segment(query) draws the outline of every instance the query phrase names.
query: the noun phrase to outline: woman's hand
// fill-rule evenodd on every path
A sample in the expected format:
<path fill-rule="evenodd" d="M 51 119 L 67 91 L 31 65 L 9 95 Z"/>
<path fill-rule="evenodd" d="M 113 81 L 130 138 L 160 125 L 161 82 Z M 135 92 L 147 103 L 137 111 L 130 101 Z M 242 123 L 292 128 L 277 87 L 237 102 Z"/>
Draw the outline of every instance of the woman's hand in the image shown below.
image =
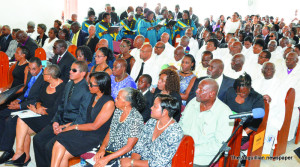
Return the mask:
<path fill-rule="evenodd" d="M 30 103 L 27 107 L 27 108 L 35 113 L 37 113 L 37 110 L 35 106 L 31 104 Z"/>
<path fill-rule="evenodd" d="M 106 165 L 109 161 L 106 157 L 104 157 L 102 158 L 97 161 L 96 162 L 94 166 L 95 167 L 105 167 Z"/>
<path fill-rule="evenodd" d="M 100 159 L 104 157 L 105 153 L 105 149 L 100 148 L 100 149 L 96 154 L 94 157 L 94 161 L 96 161 L 96 162 L 100 160 Z"/>
<path fill-rule="evenodd" d="M 130 167 L 131 165 L 131 159 L 129 158 L 122 158 L 121 160 L 120 158 L 120 163 L 122 167 Z"/>
<path fill-rule="evenodd" d="M 69 130 L 74 130 L 75 128 L 76 127 L 73 127 L 77 125 L 72 125 L 72 126 L 69 126 L 63 129 L 62 132 L 71 131 Z"/>
<path fill-rule="evenodd" d="M 45 111 L 48 109 L 42 106 L 38 108 L 37 107 L 36 113 L 39 114 L 43 115 L 47 115 L 49 114 Z"/>

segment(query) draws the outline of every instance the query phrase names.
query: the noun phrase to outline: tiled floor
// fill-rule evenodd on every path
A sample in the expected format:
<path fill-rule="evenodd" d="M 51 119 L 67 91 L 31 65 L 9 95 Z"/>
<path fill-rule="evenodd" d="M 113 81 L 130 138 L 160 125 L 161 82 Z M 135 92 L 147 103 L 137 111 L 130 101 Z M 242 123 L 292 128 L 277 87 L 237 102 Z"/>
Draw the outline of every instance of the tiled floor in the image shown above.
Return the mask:
<path fill-rule="evenodd" d="M 300 143 L 296 145 L 294 144 L 294 140 L 289 142 L 288 143 L 286 151 L 286 154 L 285 154 L 281 156 L 292 156 L 292 160 L 282 161 L 284 160 L 279 161 L 267 160 L 262 160 L 260 166 L 263 167 L 296 167 L 300 166 L 300 160 L 293 151 L 294 150 L 299 147 L 300 147 Z M 32 160 L 29 164 L 28 167 L 34 167 L 36 166 L 35 163 L 34 155 L 32 153 L 31 156 Z M 5 167 L 5 165 L 0 165 L 0 167 Z M 78 165 L 78 167 L 80 166 L 79 164 L 75 166 L 77 167 Z M 0 152 L 0 156 L 2 153 L 3 152 Z M 32 148 L 31 149 L 32 151 Z"/>

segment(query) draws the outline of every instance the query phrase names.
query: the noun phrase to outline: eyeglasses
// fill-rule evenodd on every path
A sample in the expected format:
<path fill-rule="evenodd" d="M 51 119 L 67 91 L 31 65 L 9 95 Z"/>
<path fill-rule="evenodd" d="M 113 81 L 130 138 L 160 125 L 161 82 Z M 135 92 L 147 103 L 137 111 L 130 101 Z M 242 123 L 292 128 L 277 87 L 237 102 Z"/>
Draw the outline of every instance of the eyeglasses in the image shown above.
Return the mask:
<path fill-rule="evenodd" d="M 75 73 L 79 70 L 76 69 L 72 69 L 70 70 Z"/>
<path fill-rule="evenodd" d="M 164 47 L 159 47 L 155 46 L 155 48 L 162 48 Z"/>
<path fill-rule="evenodd" d="M 124 48 L 128 46 L 125 45 L 119 45 L 119 47 Z"/>
<path fill-rule="evenodd" d="M 53 45 L 53 49 L 56 49 L 58 47 L 54 46 Z"/>
<path fill-rule="evenodd" d="M 275 37 L 272 35 L 270 35 L 270 37 Z"/>
<path fill-rule="evenodd" d="M 90 87 L 98 87 L 98 85 L 93 85 L 90 81 L 89 86 Z"/>

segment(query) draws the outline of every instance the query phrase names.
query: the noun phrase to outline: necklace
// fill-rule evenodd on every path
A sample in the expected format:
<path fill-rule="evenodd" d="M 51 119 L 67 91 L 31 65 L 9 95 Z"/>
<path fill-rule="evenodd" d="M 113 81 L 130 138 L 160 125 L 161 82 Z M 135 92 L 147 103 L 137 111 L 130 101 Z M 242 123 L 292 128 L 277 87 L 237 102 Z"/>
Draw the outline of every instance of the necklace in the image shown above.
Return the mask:
<path fill-rule="evenodd" d="M 20 61 L 18 65 L 21 66 L 27 63 L 27 60 L 25 60 L 21 65 Z"/>
<path fill-rule="evenodd" d="M 95 98 L 95 102 L 96 102 L 100 99 L 101 95 L 100 97 L 96 96 Z"/>
<path fill-rule="evenodd" d="M 185 72 L 181 71 L 182 74 L 190 74 L 190 72 Z"/>
<path fill-rule="evenodd" d="M 161 128 L 158 127 L 158 126 L 160 122 L 159 120 L 157 124 L 157 129 L 160 130 L 164 129 L 167 125 L 168 126 L 173 119 L 174 118 L 171 118 L 168 123 Z"/>
<path fill-rule="evenodd" d="M 55 86 L 51 86 L 53 85 L 49 84 L 50 88 L 52 88 L 52 89 L 59 85 L 59 81 L 57 81 L 57 85 Z"/>

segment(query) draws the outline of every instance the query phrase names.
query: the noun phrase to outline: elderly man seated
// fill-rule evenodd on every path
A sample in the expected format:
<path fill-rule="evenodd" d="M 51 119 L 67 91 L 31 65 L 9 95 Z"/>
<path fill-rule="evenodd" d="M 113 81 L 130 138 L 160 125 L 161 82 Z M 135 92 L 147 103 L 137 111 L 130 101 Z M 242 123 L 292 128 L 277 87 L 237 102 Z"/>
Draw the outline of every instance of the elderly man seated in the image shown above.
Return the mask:
<path fill-rule="evenodd" d="M 225 68 L 224 74 L 229 77 L 235 79 L 236 79 L 245 72 L 243 67 L 245 62 L 245 58 L 243 54 L 239 53 L 237 54 L 236 54 L 232 57 L 231 64 L 231 68 L 226 70 L 226 68 Z M 227 66 L 229 65 L 228 63 Z"/>
<path fill-rule="evenodd" d="M 182 128 L 185 135 L 189 135 L 192 136 L 195 142 L 194 167 L 207 166 L 219 150 L 223 143 L 230 135 L 232 131 L 233 127 L 233 121 L 229 120 L 229 115 L 232 113 L 229 107 L 217 98 L 219 86 L 217 82 L 213 79 L 203 79 L 200 83 L 196 92 L 196 97 L 192 99 L 185 109 L 180 120 L 179 124 Z"/>

